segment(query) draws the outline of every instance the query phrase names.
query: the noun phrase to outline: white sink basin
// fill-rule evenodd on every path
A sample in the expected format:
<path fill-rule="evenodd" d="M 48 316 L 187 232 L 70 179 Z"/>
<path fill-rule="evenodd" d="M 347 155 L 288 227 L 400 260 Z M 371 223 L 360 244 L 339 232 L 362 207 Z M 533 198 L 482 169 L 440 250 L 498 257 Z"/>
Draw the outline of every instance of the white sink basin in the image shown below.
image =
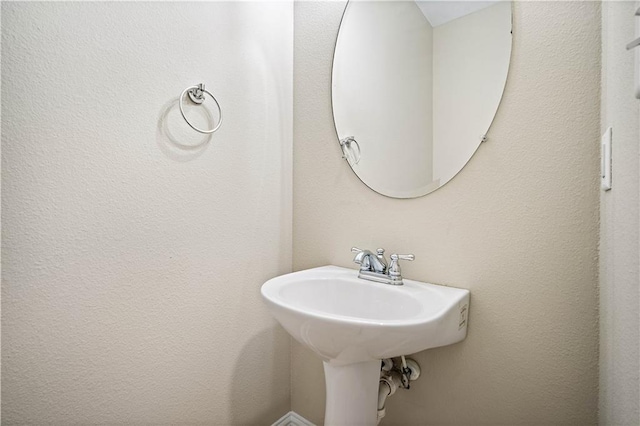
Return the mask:
<path fill-rule="evenodd" d="M 466 337 L 469 290 L 422 283 L 406 279 L 401 287 L 364 280 L 357 277 L 358 271 L 334 266 L 326 266 L 280 276 L 267 281 L 262 287 L 262 294 L 273 315 L 294 338 L 312 350 L 324 360 L 336 365 L 376 360 L 414 353 L 427 349 L 459 342 Z"/>
<path fill-rule="evenodd" d="M 431 348 L 455 343 L 465 338 L 467 329 L 469 291 L 460 289 L 404 280 L 404 285 L 396 286 L 364 280 L 357 277 L 359 271 L 333 266 L 326 266 L 280 276 L 267 281 L 261 288 L 262 295 L 271 312 L 280 323 L 295 339 L 315 352 L 324 362 L 326 392 L 325 426 L 375 426 L 381 359 L 405 355 Z"/>

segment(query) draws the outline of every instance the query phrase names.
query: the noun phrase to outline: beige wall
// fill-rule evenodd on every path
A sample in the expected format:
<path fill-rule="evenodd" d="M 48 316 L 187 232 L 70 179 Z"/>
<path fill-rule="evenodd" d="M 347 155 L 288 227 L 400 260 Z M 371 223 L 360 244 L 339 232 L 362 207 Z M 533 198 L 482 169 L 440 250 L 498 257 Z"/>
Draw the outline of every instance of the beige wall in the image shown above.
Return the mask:
<path fill-rule="evenodd" d="M 612 126 L 613 142 L 613 160 L 612 191 L 601 192 L 600 263 L 600 410 L 600 424 L 605 425 L 640 425 L 640 360 L 639 299 L 640 295 L 639 258 L 639 187 L 640 100 L 634 98 L 633 87 L 633 53 L 626 50 L 625 45 L 634 38 L 634 13 L 640 3 L 626 2 L 605 2 L 602 13 L 602 99 L 601 132 Z"/>
<path fill-rule="evenodd" d="M 595 2 L 519 2 L 515 4 L 513 56 L 505 96 L 488 139 L 464 170 L 445 187 L 425 197 L 413 200 L 395 200 L 378 195 L 363 185 L 341 158 L 330 113 L 330 81 L 332 53 L 344 3 L 303 2 L 295 4 L 294 128 L 294 270 L 329 264 L 352 267 L 350 247 L 354 245 L 372 248 L 380 246 L 392 251 L 414 253 L 417 259 L 403 267 L 407 278 L 468 288 L 472 294 L 468 337 L 463 343 L 415 354 L 425 373 L 409 392 L 401 392 L 390 399 L 384 425 L 448 424 L 593 424 L 597 422 L 598 350 L 597 282 L 600 49 L 600 5 Z M 316 423 L 322 423 L 324 396 L 321 361 L 295 343 L 292 354 L 292 408 Z"/>
<path fill-rule="evenodd" d="M 215 3 L 109 2 L 2 3 L 2 421 L 8 424 L 269 424 L 289 410 L 290 337 L 273 320 L 260 299 L 259 288 L 266 279 L 291 270 L 291 229 L 292 3 Z M 193 145 L 204 139 L 184 124 L 174 102 L 184 88 L 203 81 L 222 103 L 225 119 L 219 132 L 200 148 L 180 149 L 170 140 Z"/>

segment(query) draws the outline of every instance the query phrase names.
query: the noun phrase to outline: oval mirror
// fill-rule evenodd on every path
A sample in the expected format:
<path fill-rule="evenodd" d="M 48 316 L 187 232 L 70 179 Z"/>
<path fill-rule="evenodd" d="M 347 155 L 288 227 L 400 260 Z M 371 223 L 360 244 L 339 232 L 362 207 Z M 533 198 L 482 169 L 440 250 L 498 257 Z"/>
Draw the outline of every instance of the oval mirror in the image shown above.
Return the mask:
<path fill-rule="evenodd" d="M 340 27 L 334 55 L 332 75 L 332 100 L 335 126 L 344 156 L 358 177 L 373 190 L 386 196 L 398 198 L 420 197 L 444 185 L 461 170 L 484 140 L 498 108 L 506 82 L 511 52 L 511 2 L 497 1 L 350 1 L 346 7 Z"/>

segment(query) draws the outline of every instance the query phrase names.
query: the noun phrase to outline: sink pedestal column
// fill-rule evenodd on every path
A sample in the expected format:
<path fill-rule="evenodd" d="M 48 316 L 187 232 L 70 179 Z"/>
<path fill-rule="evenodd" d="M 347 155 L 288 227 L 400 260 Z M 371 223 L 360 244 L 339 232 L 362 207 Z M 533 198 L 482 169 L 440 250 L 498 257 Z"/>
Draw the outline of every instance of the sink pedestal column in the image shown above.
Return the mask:
<path fill-rule="evenodd" d="M 323 361 L 324 367 L 326 387 L 326 393 L 325 426 L 376 426 L 377 420 L 377 402 L 381 363 L 380 359 L 363 362 L 336 366 Z"/>

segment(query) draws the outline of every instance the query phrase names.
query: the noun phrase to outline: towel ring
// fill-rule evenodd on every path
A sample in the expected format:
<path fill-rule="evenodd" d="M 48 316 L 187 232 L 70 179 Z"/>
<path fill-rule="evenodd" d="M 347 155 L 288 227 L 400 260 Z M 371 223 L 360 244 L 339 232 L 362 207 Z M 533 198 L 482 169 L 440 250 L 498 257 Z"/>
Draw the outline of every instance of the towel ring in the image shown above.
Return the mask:
<path fill-rule="evenodd" d="M 353 165 L 358 164 L 360 160 L 361 156 L 361 150 L 359 144 L 353 136 L 348 136 L 345 138 L 339 140 L 340 144 L 343 154 L 342 158 L 347 160 L 347 161 L 351 166 L 353 161 Z M 349 161 L 351 158 L 348 151 L 352 151 L 354 153 L 352 161 Z M 357 156 L 352 147 L 353 143 L 357 148 Z"/>
<path fill-rule="evenodd" d="M 181 94 L 179 100 L 179 106 L 182 116 L 189 126 L 198 132 L 205 134 L 212 134 L 218 130 L 222 122 L 222 111 L 219 103 L 212 93 L 205 89 L 204 83 L 196 86 L 191 86 L 185 89 Z M 205 101 L 204 93 L 208 94 L 214 101 L 219 111 L 219 122 L 213 129 L 205 130 L 199 128 L 190 123 L 185 114 L 183 106 L 183 101 L 185 93 L 188 93 L 190 100 L 196 104 L 201 104 Z"/>

